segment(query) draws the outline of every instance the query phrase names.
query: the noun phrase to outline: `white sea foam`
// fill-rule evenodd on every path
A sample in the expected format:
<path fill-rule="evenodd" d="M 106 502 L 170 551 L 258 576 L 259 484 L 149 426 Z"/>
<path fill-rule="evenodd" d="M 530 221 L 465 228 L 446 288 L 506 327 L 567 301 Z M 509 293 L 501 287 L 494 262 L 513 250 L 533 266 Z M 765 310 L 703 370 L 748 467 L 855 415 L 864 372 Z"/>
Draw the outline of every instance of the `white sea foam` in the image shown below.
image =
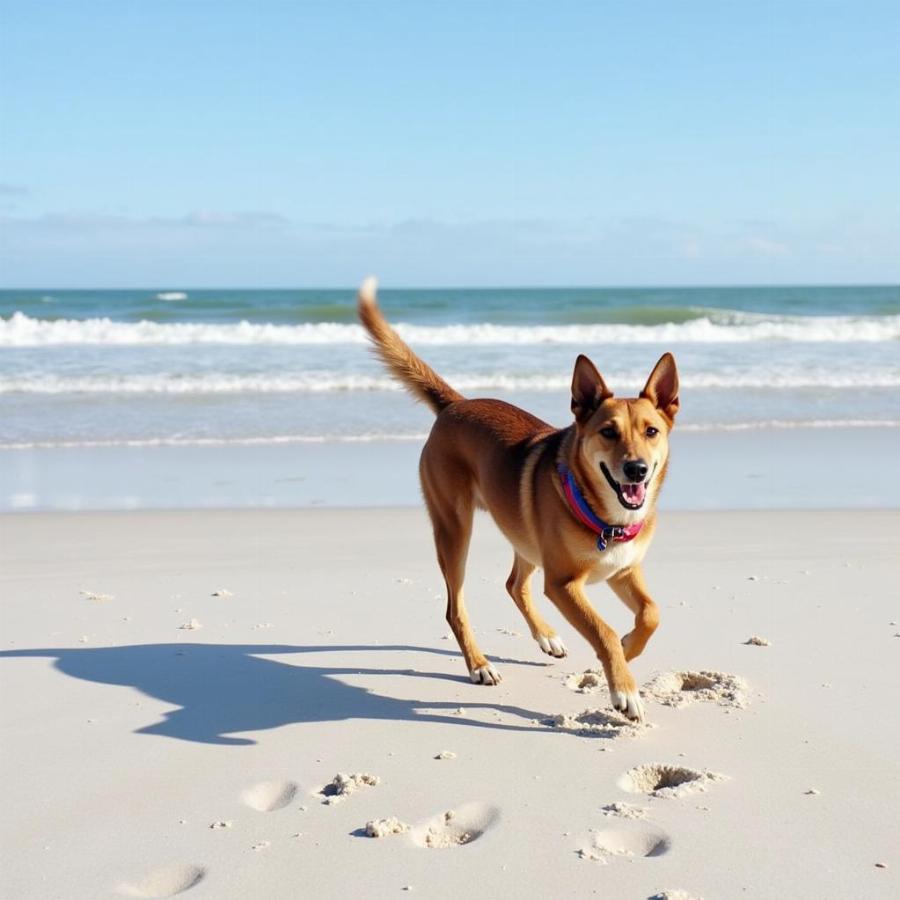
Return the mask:
<path fill-rule="evenodd" d="M 331 443 L 348 444 L 384 442 L 389 443 L 403 443 L 423 441 L 429 436 L 425 433 L 372 433 L 351 435 L 331 434 L 299 434 L 260 436 L 208 438 L 204 437 L 169 436 L 141 438 L 112 438 L 106 439 L 29 441 L 0 443 L 0 450 L 63 449 L 102 448 L 199 447 L 246 446 L 270 446 L 300 444 L 326 444 Z"/>
<path fill-rule="evenodd" d="M 768 341 L 805 342 L 879 342 L 900 340 L 900 315 L 869 317 L 769 317 L 734 313 L 721 322 L 707 316 L 685 322 L 650 325 L 626 325 L 618 324 L 517 326 L 488 324 L 430 326 L 397 324 L 397 332 L 413 345 L 514 345 L 559 344 L 569 345 L 618 344 L 738 343 Z M 361 327 L 355 324 L 315 323 L 288 325 L 243 322 L 228 324 L 193 323 L 119 322 L 106 318 L 79 320 L 42 320 L 17 312 L 8 318 L 0 318 L 0 347 L 26 347 L 92 344 L 115 345 L 177 345 L 200 344 L 246 345 L 294 345 L 361 344 L 367 340 Z"/>
<path fill-rule="evenodd" d="M 54 374 L 0 376 L 0 394 L 72 394 L 113 395 L 117 394 L 186 395 L 262 393 L 267 394 L 401 391 L 403 386 L 387 375 L 359 375 L 337 372 L 309 372 L 289 375 L 273 374 L 234 375 L 223 373 L 211 373 L 199 375 L 159 374 L 59 376 Z M 756 389 L 760 390 L 900 388 L 900 368 L 894 371 L 884 369 L 839 371 L 811 368 L 791 370 L 690 373 L 681 378 L 682 389 Z M 460 391 L 551 392 L 569 390 L 571 378 L 564 376 L 536 374 L 478 373 L 448 373 L 444 377 Z M 636 392 L 644 385 L 645 373 L 613 373 L 605 379 L 618 393 Z"/>
<path fill-rule="evenodd" d="M 403 443 L 422 442 L 428 438 L 427 433 L 394 433 L 337 434 L 296 434 L 216 438 L 181 436 L 167 436 L 140 438 L 111 438 L 107 439 L 0 442 L 0 450 L 124 448 L 182 447 L 269 446 L 303 444 Z M 700 423 L 679 425 L 678 432 L 734 432 L 771 429 L 778 430 L 819 429 L 900 428 L 900 420 L 873 420 L 865 419 L 821 420 L 771 420 L 725 423 Z"/>
<path fill-rule="evenodd" d="M 155 295 L 156 300 L 170 302 L 181 301 L 187 299 L 188 295 L 186 292 L 176 291 L 169 291 L 165 292 L 160 292 Z"/>

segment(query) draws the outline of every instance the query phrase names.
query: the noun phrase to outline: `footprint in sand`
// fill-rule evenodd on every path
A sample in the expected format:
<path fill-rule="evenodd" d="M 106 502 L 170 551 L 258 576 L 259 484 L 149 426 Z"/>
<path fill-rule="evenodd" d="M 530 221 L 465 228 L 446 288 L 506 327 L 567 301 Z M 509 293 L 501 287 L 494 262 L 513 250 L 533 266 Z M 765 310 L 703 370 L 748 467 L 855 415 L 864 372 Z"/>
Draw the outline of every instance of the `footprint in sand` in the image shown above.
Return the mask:
<path fill-rule="evenodd" d="M 241 795 L 241 800 L 246 806 L 261 812 L 269 812 L 284 808 L 292 801 L 299 791 L 299 786 L 291 781 L 265 781 L 257 784 L 243 791 Z"/>
<path fill-rule="evenodd" d="M 620 788 L 631 793 L 639 793 L 659 798 L 677 798 L 696 792 L 704 792 L 714 783 L 726 780 L 727 776 L 704 770 L 696 770 L 680 766 L 661 764 L 646 764 L 629 769 L 617 782 Z"/>
<path fill-rule="evenodd" d="M 671 849 L 671 840 L 667 834 L 659 828 L 638 823 L 623 823 L 614 827 L 593 831 L 588 845 L 576 851 L 580 858 L 605 863 L 615 856 L 654 858 L 663 855 Z"/>
<path fill-rule="evenodd" d="M 484 803 L 472 802 L 454 808 L 421 823 L 412 829 L 411 838 L 416 845 L 432 849 L 442 849 L 455 847 L 471 843 L 480 838 L 499 821 L 500 816 L 499 809 Z"/>
<path fill-rule="evenodd" d="M 118 891 L 121 895 L 137 898 L 167 898 L 183 893 L 198 884 L 206 876 L 206 870 L 203 866 L 195 865 L 176 865 L 158 869 L 149 873 L 140 880 L 132 883 L 127 882 L 120 885 Z"/>
<path fill-rule="evenodd" d="M 664 705 L 675 707 L 681 707 L 694 702 L 709 702 L 728 707 L 743 708 L 749 704 L 747 683 L 741 678 L 724 672 L 702 670 L 700 671 L 677 671 L 658 674 L 642 688 L 642 695 Z"/>

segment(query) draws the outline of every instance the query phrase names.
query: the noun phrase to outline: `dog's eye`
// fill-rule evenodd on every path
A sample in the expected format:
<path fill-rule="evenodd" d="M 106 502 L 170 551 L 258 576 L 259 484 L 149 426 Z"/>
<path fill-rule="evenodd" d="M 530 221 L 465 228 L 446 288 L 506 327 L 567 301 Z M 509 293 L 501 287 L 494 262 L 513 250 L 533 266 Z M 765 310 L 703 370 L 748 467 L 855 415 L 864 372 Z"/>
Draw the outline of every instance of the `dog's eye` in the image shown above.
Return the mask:
<path fill-rule="evenodd" d="M 657 428 L 652 426 L 648 426 L 646 430 L 646 435 L 649 439 L 655 436 L 660 432 Z"/>
<path fill-rule="evenodd" d="M 618 433 L 616 428 L 612 426 L 608 426 L 601 428 L 599 433 L 605 438 L 610 440 L 614 440 L 618 437 Z"/>

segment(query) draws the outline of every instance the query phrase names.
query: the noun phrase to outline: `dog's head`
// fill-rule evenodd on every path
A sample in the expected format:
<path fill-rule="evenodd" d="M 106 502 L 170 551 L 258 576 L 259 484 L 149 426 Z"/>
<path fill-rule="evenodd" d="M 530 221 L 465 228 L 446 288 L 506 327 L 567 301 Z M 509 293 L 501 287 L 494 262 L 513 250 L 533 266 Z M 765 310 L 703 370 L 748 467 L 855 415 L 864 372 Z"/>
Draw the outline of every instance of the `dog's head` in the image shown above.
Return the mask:
<path fill-rule="evenodd" d="M 655 503 L 665 473 L 668 456 L 668 435 L 674 425 L 674 419 L 679 407 L 679 385 L 675 359 L 667 352 L 658 361 L 639 397 L 632 399 L 615 399 L 592 361 L 582 354 L 577 358 L 573 375 L 571 407 L 576 419 L 577 440 L 574 449 L 582 470 L 590 479 L 594 494 L 603 501 L 606 513 L 613 522 L 627 524 L 642 520 Z"/>

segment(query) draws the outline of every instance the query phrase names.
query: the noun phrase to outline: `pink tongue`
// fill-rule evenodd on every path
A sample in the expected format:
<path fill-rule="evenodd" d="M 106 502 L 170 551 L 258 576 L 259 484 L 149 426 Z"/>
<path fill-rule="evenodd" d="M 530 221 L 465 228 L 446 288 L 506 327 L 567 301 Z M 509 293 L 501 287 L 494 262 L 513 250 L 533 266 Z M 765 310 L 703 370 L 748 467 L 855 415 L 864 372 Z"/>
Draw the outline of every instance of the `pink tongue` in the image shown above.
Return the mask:
<path fill-rule="evenodd" d="M 621 489 L 623 496 L 629 503 L 637 505 L 643 503 L 646 490 L 644 482 L 637 484 L 622 484 Z"/>

